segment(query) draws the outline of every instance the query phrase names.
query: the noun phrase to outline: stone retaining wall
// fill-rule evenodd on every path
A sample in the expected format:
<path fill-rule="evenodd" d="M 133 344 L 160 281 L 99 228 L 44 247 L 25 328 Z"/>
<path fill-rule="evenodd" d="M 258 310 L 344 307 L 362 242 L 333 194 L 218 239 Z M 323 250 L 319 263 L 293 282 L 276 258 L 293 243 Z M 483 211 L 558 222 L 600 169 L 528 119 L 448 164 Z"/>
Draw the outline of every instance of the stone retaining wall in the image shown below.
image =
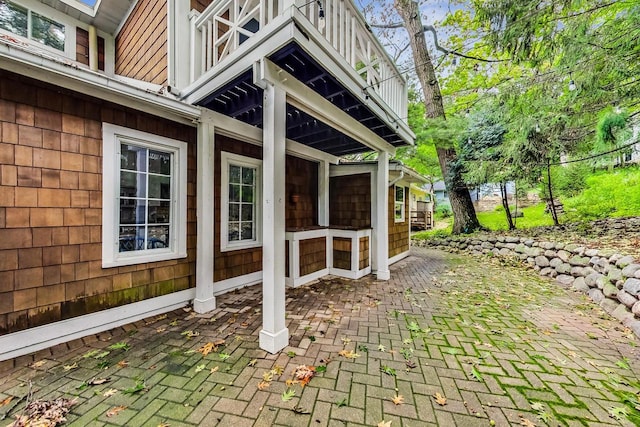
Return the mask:
<path fill-rule="evenodd" d="M 472 237 L 450 237 L 441 239 L 413 240 L 413 246 L 431 247 L 451 252 L 463 252 L 475 255 L 496 256 L 516 259 L 529 266 L 543 276 L 551 278 L 561 285 L 585 293 L 606 312 L 619 320 L 640 337 L 640 263 L 636 262 L 632 256 L 586 248 L 578 245 L 544 241 L 536 241 L 530 238 L 507 236 L 474 236 Z"/>

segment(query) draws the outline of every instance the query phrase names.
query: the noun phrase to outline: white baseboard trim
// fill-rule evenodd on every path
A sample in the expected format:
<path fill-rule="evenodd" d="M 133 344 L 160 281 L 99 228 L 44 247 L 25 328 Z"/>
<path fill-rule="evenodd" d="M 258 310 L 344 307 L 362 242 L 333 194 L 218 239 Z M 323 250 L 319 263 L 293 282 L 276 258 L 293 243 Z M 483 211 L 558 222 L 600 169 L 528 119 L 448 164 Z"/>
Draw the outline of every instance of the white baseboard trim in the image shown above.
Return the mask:
<path fill-rule="evenodd" d="M 241 288 L 248 286 L 254 285 L 258 283 L 262 282 L 262 271 L 252 273 L 248 274 L 231 278 L 216 282 L 214 282 L 214 291 L 213 295 L 216 296 Z"/>
<path fill-rule="evenodd" d="M 290 287 L 298 287 L 311 282 L 319 279 L 329 274 L 329 268 L 324 268 L 318 271 L 296 278 L 291 278 L 289 277 L 285 279 L 286 285 Z"/>
<path fill-rule="evenodd" d="M 185 306 L 195 298 L 195 288 L 185 290 L 93 313 L 5 335 L 0 336 L 0 361 L 10 359 L 24 355 L 66 342 L 101 332 L 146 318 L 164 313 Z"/>
<path fill-rule="evenodd" d="M 388 262 L 390 266 L 391 265 L 409 256 L 410 252 L 411 251 L 408 251 L 401 253 L 390 258 L 389 258 Z"/>

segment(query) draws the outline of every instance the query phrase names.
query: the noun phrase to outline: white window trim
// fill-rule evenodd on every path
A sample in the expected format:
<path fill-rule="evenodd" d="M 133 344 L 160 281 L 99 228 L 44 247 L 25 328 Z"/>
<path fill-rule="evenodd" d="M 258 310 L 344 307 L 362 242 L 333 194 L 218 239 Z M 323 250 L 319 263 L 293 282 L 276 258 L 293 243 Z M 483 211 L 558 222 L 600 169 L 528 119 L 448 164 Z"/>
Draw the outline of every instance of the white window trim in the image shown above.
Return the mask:
<path fill-rule="evenodd" d="M 223 252 L 251 248 L 262 247 L 262 241 L 262 160 L 222 151 L 221 154 L 221 193 L 220 214 L 221 218 L 220 225 L 220 250 Z M 249 167 L 257 169 L 256 177 L 255 210 L 255 218 L 256 224 L 255 239 L 250 241 L 228 242 L 228 205 L 229 197 L 228 193 L 229 181 L 229 164 Z"/>
<path fill-rule="evenodd" d="M 23 37 L 4 29 L 0 29 L 0 34 L 5 34 L 17 39 L 23 41 L 33 48 L 38 49 L 44 52 L 53 53 L 57 55 L 66 57 L 75 61 L 76 53 L 76 27 L 81 26 L 75 20 L 57 10 L 45 5 L 38 1 L 34 0 L 8 0 L 14 3 L 40 15 L 49 18 L 65 27 L 65 40 L 64 51 L 59 50 L 34 40 L 30 38 L 30 33 L 27 37 Z"/>
<path fill-rule="evenodd" d="M 406 192 L 406 188 L 401 186 L 395 185 L 394 188 L 394 222 L 397 223 L 401 223 L 405 222 L 405 210 Z M 400 202 L 396 200 L 396 195 L 398 188 L 402 188 L 402 193 L 403 197 L 402 202 L 402 211 L 401 209 L 402 214 L 401 218 L 396 218 L 395 211 L 396 213 L 396 206 L 401 203 Z"/>
<path fill-rule="evenodd" d="M 175 140 L 144 132 L 107 123 L 103 123 L 103 187 L 102 226 L 102 268 L 121 266 L 183 258 L 187 256 L 186 244 L 187 240 L 187 165 L 188 147 L 186 142 Z M 168 248 L 143 251 L 119 252 L 120 158 L 120 142 L 130 142 L 136 145 L 173 153 L 173 182 L 171 210 L 170 243 Z"/>

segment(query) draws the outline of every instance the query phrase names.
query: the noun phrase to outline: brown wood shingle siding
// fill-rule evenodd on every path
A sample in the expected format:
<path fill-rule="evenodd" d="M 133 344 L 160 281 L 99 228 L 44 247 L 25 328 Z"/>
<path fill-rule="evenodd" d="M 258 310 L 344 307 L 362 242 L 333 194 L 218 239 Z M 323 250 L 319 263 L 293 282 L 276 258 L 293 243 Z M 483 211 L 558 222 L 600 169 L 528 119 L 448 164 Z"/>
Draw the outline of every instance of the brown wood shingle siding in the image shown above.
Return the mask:
<path fill-rule="evenodd" d="M 395 222 L 395 207 L 394 203 L 395 199 L 395 188 L 393 186 L 389 188 L 389 197 L 388 210 L 389 214 L 388 223 L 389 232 L 388 247 L 389 256 L 390 258 L 409 250 L 409 227 L 408 223 L 410 219 L 408 205 L 409 207 L 409 188 L 404 186 L 405 195 L 406 195 L 404 204 L 405 218 L 405 222 Z"/>
<path fill-rule="evenodd" d="M 191 9 L 195 9 L 199 12 L 202 13 L 213 1 L 214 0 L 190 0 Z"/>
<path fill-rule="evenodd" d="M 318 164 L 314 162 L 291 156 L 287 156 L 286 161 L 286 228 L 298 228 L 318 225 L 317 218 L 318 184 Z"/>
<path fill-rule="evenodd" d="M 352 244 L 350 238 L 333 237 L 333 268 L 338 268 L 347 270 L 351 270 L 351 256 Z"/>
<path fill-rule="evenodd" d="M 359 240 L 359 250 L 360 248 L 359 257 L 359 269 L 361 270 L 369 266 L 369 237 L 361 237 Z"/>
<path fill-rule="evenodd" d="M 0 73 L 0 335 L 178 291 L 195 285 L 196 210 L 196 132 L 194 128 L 81 94 L 42 83 L 4 71 Z M 188 142 L 187 244 L 188 258 L 102 269 L 102 121 Z"/>
<path fill-rule="evenodd" d="M 85 65 L 89 66 L 89 32 L 79 27 L 76 27 L 76 61 Z M 105 41 L 102 37 L 98 37 L 98 69 L 104 72 L 105 66 Z"/>
<path fill-rule="evenodd" d="M 167 28 L 168 24 L 167 9 L 167 0 L 140 0 L 137 4 L 116 38 L 116 61 L 115 72 L 120 75 L 161 85 L 167 85 Z"/>
<path fill-rule="evenodd" d="M 221 203 L 221 152 L 223 151 L 237 154 L 248 157 L 262 159 L 262 151 L 261 147 L 246 143 L 227 137 L 220 135 L 215 135 L 215 167 L 214 178 L 215 186 L 214 231 L 215 235 L 214 248 L 214 281 L 219 281 L 252 273 L 257 272 L 262 270 L 262 248 L 253 248 L 230 251 L 221 251 L 220 237 L 221 231 L 220 215 Z"/>
<path fill-rule="evenodd" d="M 304 276 L 326 268 L 326 238 L 324 237 L 317 238 L 300 241 L 300 276 Z"/>
<path fill-rule="evenodd" d="M 330 177 L 330 224 L 334 226 L 365 228 L 371 227 L 371 177 L 369 173 L 362 173 L 364 174 Z"/>

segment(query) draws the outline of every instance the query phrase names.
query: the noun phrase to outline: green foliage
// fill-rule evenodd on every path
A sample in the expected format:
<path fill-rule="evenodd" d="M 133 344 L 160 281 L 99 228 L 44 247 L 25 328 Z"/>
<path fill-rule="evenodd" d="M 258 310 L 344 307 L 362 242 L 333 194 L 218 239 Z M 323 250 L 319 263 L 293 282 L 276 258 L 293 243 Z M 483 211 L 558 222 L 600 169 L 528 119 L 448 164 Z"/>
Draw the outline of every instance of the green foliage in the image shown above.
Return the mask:
<path fill-rule="evenodd" d="M 565 215 L 569 221 L 590 220 L 611 217 L 635 216 L 640 215 L 640 168 L 635 166 L 616 170 L 612 173 L 607 171 L 599 171 L 586 178 L 586 188 L 580 195 L 564 200 Z"/>
<path fill-rule="evenodd" d="M 617 142 L 617 130 L 623 129 L 626 127 L 628 116 L 623 112 L 618 113 L 610 108 L 603 111 L 597 124 L 597 142 L 603 145 L 614 144 Z"/>
<path fill-rule="evenodd" d="M 436 206 L 434 213 L 434 217 L 437 219 L 442 219 L 447 218 L 452 216 L 452 211 L 450 206 L 446 204 L 441 203 Z"/>
<path fill-rule="evenodd" d="M 591 174 L 591 168 L 587 165 L 583 163 L 571 163 L 564 167 L 552 167 L 552 176 L 553 192 L 564 197 L 570 197 L 575 196 L 585 189 L 586 185 L 586 178 Z"/>

